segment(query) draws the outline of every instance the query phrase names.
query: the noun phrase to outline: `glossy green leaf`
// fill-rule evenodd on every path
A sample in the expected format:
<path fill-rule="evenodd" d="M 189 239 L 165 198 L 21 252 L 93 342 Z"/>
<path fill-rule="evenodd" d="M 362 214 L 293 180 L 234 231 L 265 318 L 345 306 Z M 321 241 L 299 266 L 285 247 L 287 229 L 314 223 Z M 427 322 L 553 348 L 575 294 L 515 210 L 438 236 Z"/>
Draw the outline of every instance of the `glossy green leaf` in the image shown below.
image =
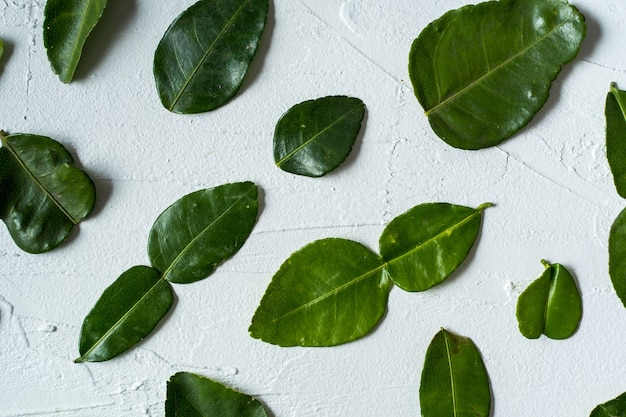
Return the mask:
<path fill-rule="evenodd" d="M 626 417 L 626 393 L 624 393 L 614 399 L 607 402 L 603 404 L 598 405 L 591 413 L 590 417 Z"/>
<path fill-rule="evenodd" d="M 89 35 L 100 19 L 107 4 L 107 0 L 47 0 L 44 12 L 44 28 L 43 32 L 45 48 L 53 70 L 59 77 L 62 82 L 69 83 L 72 79 L 76 68 L 79 62 L 85 42 Z"/>
<path fill-rule="evenodd" d="M 95 186 L 86 173 L 74 166 L 72 157 L 62 145 L 48 137 L 26 134 L 14 134 L 6 136 L 0 133 L 3 145 L 0 149 L 0 214 L 17 246 L 30 253 L 41 253 L 55 248 L 68 237 L 74 225 L 84 219 L 93 209 L 95 202 Z"/>
<path fill-rule="evenodd" d="M 170 283 L 161 278 L 159 271 L 145 266 L 136 266 L 123 273 L 111 286 L 106 289 L 92 310 L 85 319 L 82 326 L 79 345 L 80 356 L 75 362 L 94 361 L 106 361 L 122 353 L 140 341 L 148 335 L 169 310 L 173 302 L 173 292 Z"/>
<path fill-rule="evenodd" d="M 483 209 L 492 206 L 488 202 L 475 209 L 446 203 L 427 203 L 415 207 L 391 221 L 382 234 L 380 241 L 380 250 L 382 257 L 387 264 L 387 270 L 393 282 L 405 291 L 424 291 L 444 281 L 464 261 L 477 238 L 481 223 Z"/>
<path fill-rule="evenodd" d="M 237 93 L 256 51 L 265 26 L 268 9 L 268 0 L 201 0 L 179 15 L 167 30 L 157 48 L 154 58 L 154 73 L 157 89 L 163 106 L 174 113 L 198 113 L 212 110 L 224 104 Z"/>
<path fill-rule="evenodd" d="M 249 396 L 226 387 L 219 383 L 195 374 L 185 372 L 181 372 L 172 376 L 167 384 L 167 399 L 165 403 L 165 417 L 268 417 L 262 404 L 257 400 Z"/>
<path fill-rule="evenodd" d="M 626 198 L 626 92 L 618 89 L 615 83 L 612 83 L 606 99 L 605 109 L 606 125 L 606 152 L 608 161 L 617 191 L 620 196 Z"/>
<path fill-rule="evenodd" d="M 610 230 L 608 247 L 609 251 L 609 274 L 616 293 L 626 308 L 626 209 L 623 209 L 613 223 Z"/>
<path fill-rule="evenodd" d="M 489 378 L 479 351 L 470 338 L 458 336 L 443 329 L 432 340 L 427 351 L 421 378 L 421 383 L 419 392 L 422 417 L 486 417 L 490 416 L 491 398 Z"/>
<path fill-rule="evenodd" d="M 517 316 L 520 332 L 527 338 L 534 339 L 543 334 L 552 339 L 564 339 L 569 337 L 577 330 L 582 314 L 582 303 L 580 294 L 574 279 L 565 267 L 559 264 L 550 264 L 542 259 L 545 269 L 544 273 L 525 290 L 519 297 L 517 307 Z"/>
<path fill-rule="evenodd" d="M 427 26 L 413 43 L 409 58 L 409 73 L 416 97 L 425 111 L 434 132 L 451 146 L 464 149 L 476 149 L 496 145 L 509 137 L 526 125 L 544 104 L 548 97 L 551 84 L 564 64 L 575 58 L 586 33 L 584 18 L 575 7 L 568 4 L 566 0 L 499 0 L 470 5 L 449 12 Z"/>
<path fill-rule="evenodd" d="M 383 268 L 383 260 L 361 244 L 348 240 L 331 238 L 314 242 L 293 253 L 283 264 L 273 278 L 254 316 L 249 330 L 252 337 L 274 344 L 284 346 L 332 346 L 348 342 L 364 336 L 379 322 L 385 311 L 391 285 Z"/>
<path fill-rule="evenodd" d="M 312 177 L 320 177 L 335 169 L 346 160 L 358 135 L 365 112 L 365 106 L 361 100 L 357 98 L 342 96 L 331 96 L 318 99 L 302 102 L 289 109 L 278 121 L 274 134 L 274 158 L 277 166 L 287 172 Z"/>
<path fill-rule="evenodd" d="M 256 221 L 258 209 L 257 188 L 251 181 L 224 185 L 192 193 L 180 199 L 164 211 L 156 220 L 149 234 L 148 252 L 152 266 L 162 272 L 164 279 L 178 283 L 189 283 L 208 277 L 216 267 L 234 254 L 242 247 L 249 235 Z"/>
<path fill-rule="evenodd" d="M 4 44 L 1 38 L 0 41 L 0 58 L 2 57 L 4 50 Z"/>

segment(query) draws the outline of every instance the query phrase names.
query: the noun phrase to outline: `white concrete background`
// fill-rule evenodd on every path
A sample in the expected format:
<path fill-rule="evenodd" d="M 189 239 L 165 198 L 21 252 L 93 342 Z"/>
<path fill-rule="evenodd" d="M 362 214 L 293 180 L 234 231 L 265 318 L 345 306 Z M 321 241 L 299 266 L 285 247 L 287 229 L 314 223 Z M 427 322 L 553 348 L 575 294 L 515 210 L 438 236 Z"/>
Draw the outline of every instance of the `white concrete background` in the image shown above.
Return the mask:
<path fill-rule="evenodd" d="M 65 144 L 96 183 L 98 198 L 94 214 L 79 226 L 65 245 L 44 255 L 29 255 L 17 249 L 3 225 L 0 232 L 0 416 L 73 416 L 117 417 L 164 416 L 165 381 L 177 371 L 193 371 L 258 397 L 275 417 L 342 416 L 419 416 L 419 382 L 426 348 L 440 326 L 473 339 L 481 351 L 492 382 L 494 417 L 587 416 L 595 406 L 626 391 L 626 311 L 612 289 L 608 273 L 607 239 L 610 225 L 626 202 L 615 193 L 604 150 L 604 101 L 612 80 L 626 88 L 626 4 L 621 0 L 578 0 L 574 3 L 587 16 L 588 34 L 578 58 L 565 67 L 553 85 L 548 103 L 526 129 L 497 147 L 474 152 L 452 149 L 434 135 L 412 91 L 406 70 L 411 42 L 427 24 L 449 10 L 465 5 L 466 0 L 418 2 L 411 0 L 274 0 L 260 50 L 238 97 L 215 112 L 189 116 L 170 114 L 159 103 L 152 75 L 152 57 L 157 44 L 171 21 L 195 1 L 111 0 L 100 23 L 89 40 L 74 83 L 64 86 L 50 70 L 42 40 L 43 0 L 0 0 L 0 36 L 7 45 L 0 63 L 0 129 L 47 135 Z M 386 317 L 370 336 L 333 349 L 280 348 L 250 338 L 246 328 L 274 272 L 291 253 L 313 240 L 332 236 L 354 239 L 377 251 L 379 234 L 391 219 L 418 204 L 433 200 L 473 206 L 489 201 L 496 205 L 486 211 L 481 236 L 469 259 L 449 281 L 423 294 L 392 290 Z M 262 190 L 262 207 L 256 227 L 244 248 L 203 282 L 176 286 L 177 304 L 163 324 L 140 345 L 112 361 L 94 364 L 74 364 L 81 322 L 107 286 L 129 267 L 148 263 L 146 248 L 149 229 L 159 213 L 185 193 L 243 179 L 256 182 Z M 288 108 L 300 101 L 335 94 L 355 95 L 367 103 L 367 124 L 347 163 L 320 180 L 298 177 L 278 170 L 273 164 L 272 139 L 275 122 Z M 579 331 L 567 341 L 527 340 L 518 332 L 515 311 L 518 294 L 542 272 L 541 258 L 564 264 L 576 277 L 583 296 L 584 314 Z"/>

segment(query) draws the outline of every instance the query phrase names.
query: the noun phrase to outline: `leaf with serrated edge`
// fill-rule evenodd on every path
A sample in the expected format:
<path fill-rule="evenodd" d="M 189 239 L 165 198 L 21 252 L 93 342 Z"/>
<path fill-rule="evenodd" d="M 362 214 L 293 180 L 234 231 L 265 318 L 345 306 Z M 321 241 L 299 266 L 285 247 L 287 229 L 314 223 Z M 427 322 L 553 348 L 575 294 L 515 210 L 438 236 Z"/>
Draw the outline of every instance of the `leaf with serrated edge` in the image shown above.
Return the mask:
<path fill-rule="evenodd" d="M 499 0 L 470 5 L 448 12 L 427 26 L 413 43 L 409 57 L 409 73 L 416 97 L 425 111 L 434 132 L 451 146 L 464 149 L 477 149 L 496 145 L 523 128 L 541 108 L 547 100 L 551 84 L 564 65 L 576 56 L 586 33 L 584 16 L 564 0 Z"/>

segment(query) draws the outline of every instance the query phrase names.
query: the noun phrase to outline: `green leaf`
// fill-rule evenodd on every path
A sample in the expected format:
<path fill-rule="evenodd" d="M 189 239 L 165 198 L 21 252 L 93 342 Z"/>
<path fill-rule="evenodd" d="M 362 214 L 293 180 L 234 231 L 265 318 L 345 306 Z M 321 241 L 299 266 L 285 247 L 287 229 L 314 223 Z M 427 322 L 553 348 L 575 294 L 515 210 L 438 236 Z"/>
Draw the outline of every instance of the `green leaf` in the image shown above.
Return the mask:
<path fill-rule="evenodd" d="M 603 404 L 598 405 L 591 413 L 590 417 L 626 417 L 626 392 L 613 399 Z"/>
<path fill-rule="evenodd" d="M 69 235 L 74 225 L 84 219 L 93 209 L 95 202 L 95 186 L 86 173 L 74 166 L 72 157 L 61 144 L 47 137 L 27 134 L 16 134 L 5 136 L 0 133 L 3 145 L 0 149 L 0 214 L 17 246 L 30 253 L 40 253 L 51 250 L 61 244 Z"/>
<path fill-rule="evenodd" d="M 406 291 L 424 291 L 442 282 L 464 261 L 477 238 L 481 223 L 482 211 L 492 204 L 486 203 L 475 209 L 446 203 L 427 203 L 415 207 L 391 221 L 382 234 L 380 241 L 380 250 L 382 257 L 387 264 L 387 270 L 394 283 Z"/>
<path fill-rule="evenodd" d="M 191 373 L 181 372 L 172 376 L 167 384 L 167 399 L 165 403 L 165 417 L 172 417 L 267 417 L 267 413 L 259 401 L 249 396 L 233 390 L 207 378 Z"/>
<path fill-rule="evenodd" d="M 251 181 L 224 185 L 192 193 L 180 199 L 164 211 L 156 220 L 150 232 L 148 246 L 148 252 L 152 266 L 162 272 L 163 278 L 176 283 L 189 283 L 208 277 L 216 267 L 237 252 L 243 245 L 250 234 L 256 221 L 258 209 L 257 188 Z"/>
<path fill-rule="evenodd" d="M 575 58 L 586 33 L 584 16 L 564 0 L 500 0 L 465 6 L 448 12 L 425 28 L 412 45 L 409 58 L 409 72 L 415 94 L 424 110 L 435 133 L 451 146 L 464 149 L 476 149 L 497 145 L 524 127 L 541 108 L 548 98 L 550 86 L 564 64 Z"/>
<path fill-rule="evenodd" d="M 433 339 L 427 350 L 419 392 L 422 417 L 486 417 L 490 416 L 491 399 L 489 378 L 480 354 L 477 348 L 469 338 L 458 336 L 442 329 Z"/>
<path fill-rule="evenodd" d="M 2 57 L 4 50 L 4 44 L 1 38 L 0 41 L 0 58 Z"/>
<path fill-rule="evenodd" d="M 252 337 L 283 346 L 332 346 L 348 342 L 364 336 L 379 322 L 385 312 L 391 284 L 383 268 L 383 262 L 379 257 L 361 244 L 348 240 L 331 238 L 314 242 L 293 253 L 283 264 L 273 278 L 253 318 L 249 330 Z"/>
<path fill-rule="evenodd" d="M 154 58 L 154 73 L 157 89 L 163 106 L 174 113 L 196 113 L 210 111 L 224 104 L 237 93 L 257 49 L 266 21 L 268 9 L 268 0 L 201 0 L 179 15 L 166 31 L 156 50 Z"/>
<path fill-rule="evenodd" d="M 43 31 L 44 43 L 51 66 L 62 82 L 69 83 L 72 79 L 82 53 L 83 47 L 87 38 L 100 19 L 108 0 L 47 0 L 44 12 L 44 27 Z"/>
<path fill-rule="evenodd" d="M 312 177 L 320 177 L 335 169 L 346 160 L 358 135 L 365 112 L 365 106 L 361 100 L 357 98 L 342 96 L 331 96 L 318 99 L 302 102 L 289 109 L 278 121 L 274 134 L 274 158 L 277 166 L 287 172 Z"/>
<path fill-rule="evenodd" d="M 626 198 L 626 92 L 618 89 L 615 83 L 612 83 L 606 99 L 605 111 L 606 121 L 606 152 L 608 161 L 617 191 L 621 197 Z"/>
<path fill-rule="evenodd" d="M 609 274 L 616 293 L 626 308 L 626 208 L 620 213 L 611 226 L 609 237 Z"/>
<path fill-rule="evenodd" d="M 565 267 L 559 264 L 550 264 L 542 259 L 545 269 L 544 273 L 525 290 L 519 297 L 517 307 L 517 317 L 520 331 L 526 338 L 535 339 L 543 334 L 552 339 L 564 339 L 569 337 L 577 330 L 582 314 L 582 304 L 581 297 L 574 279 Z"/>
<path fill-rule="evenodd" d="M 80 357 L 74 362 L 95 361 L 106 361 L 124 352 L 147 336 L 170 309 L 173 302 L 173 294 L 171 286 L 168 282 L 161 278 L 159 271 L 146 266 L 136 266 L 123 273 L 111 286 L 106 289 L 92 310 L 85 319 L 82 326 L 79 345 Z"/>

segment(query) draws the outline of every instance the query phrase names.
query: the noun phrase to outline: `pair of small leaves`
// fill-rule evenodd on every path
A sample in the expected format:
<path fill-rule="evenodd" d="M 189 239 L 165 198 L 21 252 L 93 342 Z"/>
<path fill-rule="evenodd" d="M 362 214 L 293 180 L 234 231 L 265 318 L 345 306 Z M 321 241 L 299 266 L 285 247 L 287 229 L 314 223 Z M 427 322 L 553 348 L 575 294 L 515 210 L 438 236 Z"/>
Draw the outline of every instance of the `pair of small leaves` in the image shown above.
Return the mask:
<path fill-rule="evenodd" d="M 489 378 L 479 351 L 471 339 L 456 335 L 443 329 L 433 338 L 428 348 L 422 373 L 419 393 L 420 399 L 421 413 L 422 417 L 441 417 L 456 416 L 489 417 L 491 407 L 491 394 Z"/>
<path fill-rule="evenodd" d="M 80 59 L 85 42 L 89 35 L 100 19 L 107 4 L 107 0 L 47 0 L 44 12 L 44 43 L 51 66 L 62 82 L 67 83 L 71 82 Z"/>
<path fill-rule="evenodd" d="M 500 0 L 465 6 L 448 12 L 425 28 L 412 45 L 409 58 L 409 73 L 416 97 L 425 111 L 435 133 L 451 146 L 464 149 L 477 149 L 497 145 L 524 127 L 541 108 L 548 97 L 551 84 L 564 64 L 575 58 L 586 33 L 584 17 L 565 0 Z"/>
<path fill-rule="evenodd" d="M 148 253 L 152 267 L 136 266 L 125 272 L 106 290 L 83 322 L 79 345 L 80 356 L 75 362 L 108 360 L 124 352 L 147 336 L 170 309 L 174 298 L 171 283 L 190 283 L 208 277 L 217 266 L 233 255 L 243 246 L 256 221 L 258 209 L 257 188 L 251 181 L 224 185 L 209 189 L 197 191 L 183 197 L 166 209 L 156 220 L 149 234 Z"/>
<path fill-rule="evenodd" d="M 41 253 L 53 249 L 66 240 L 74 226 L 91 212 L 95 203 L 95 186 L 86 173 L 76 167 L 70 154 L 61 144 L 47 137 L 28 134 L 14 134 L 6 136 L 0 132 L 2 143 L 0 150 L 0 216 L 5 223 L 15 243 L 23 250 L 30 253 Z"/>
<path fill-rule="evenodd" d="M 546 260 L 541 260 L 545 267 L 543 274 L 526 289 L 519 297 L 517 307 L 517 316 L 520 332 L 529 339 L 537 339 L 543 334 L 552 339 L 564 339 L 569 337 L 577 330 L 582 314 L 582 304 L 581 297 L 574 279 L 566 268 L 559 264 L 549 264 Z"/>
<path fill-rule="evenodd" d="M 223 105 L 237 93 L 256 51 L 265 26 L 269 5 L 268 0 L 201 0 L 179 15 L 169 27 L 157 47 L 154 58 L 154 73 L 156 85 L 163 106 L 172 112 L 189 114 L 210 111 Z"/>
<path fill-rule="evenodd" d="M 274 159 L 277 166 L 281 169 L 291 173 L 312 177 L 319 177 L 328 173 L 336 168 L 347 159 L 359 132 L 365 113 L 365 106 L 361 100 L 357 98 L 342 96 L 330 96 L 300 103 L 292 107 L 281 117 L 276 126 L 274 134 Z"/>
<path fill-rule="evenodd" d="M 623 393 L 614 399 L 607 402 L 599 405 L 594 409 L 590 415 L 590 417 L 626 417 L 626 393 Z"/>
<path fill-rule="evenodd" d="M 424 291 L 443 281 L 463 262 L 477 238 L 483 210 L 491 204 L 485 204 L 475 209 L 443 203 L 429 203 L 417 206 L 394 219 L 384 230 L 380 239 L 380 256 L 359 243 L 343 239 L 330 238 L 311 243 L 290 256 L 274 276 L 254 316 L 249 330 L 252 337 L 283 346 L 331 346 L 349 342 L 365 335 L 379 322 L 385 312 L 392 282 L 407 291 Z"/>
<path fill-rule="evenodd" d="M 232 390 L 217 382 L 195 374 L 186 372 L 181 372 L 172 376 L 167 384 L 167 398 L 165 404 L 165 417 L 199 416 L 240 417 L 267 417 L 268 415 L 262 404 L 257 400 L 245 394 Z"/>

